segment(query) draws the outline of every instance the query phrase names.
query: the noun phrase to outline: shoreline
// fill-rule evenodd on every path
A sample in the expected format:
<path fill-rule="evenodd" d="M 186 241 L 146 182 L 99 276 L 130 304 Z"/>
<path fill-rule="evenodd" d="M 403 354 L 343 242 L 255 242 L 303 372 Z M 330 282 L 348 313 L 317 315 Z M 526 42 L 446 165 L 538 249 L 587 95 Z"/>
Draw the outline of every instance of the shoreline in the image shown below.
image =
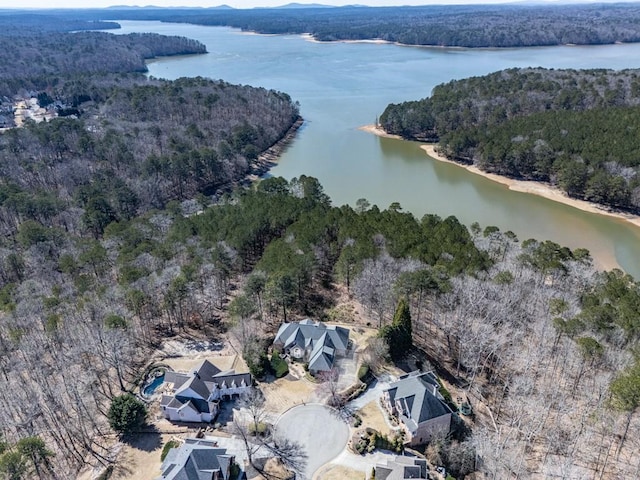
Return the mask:
<path fill-rule="evenodd" d="M 451 160 L 439 154 L 435 150 L 436 144 L 424 144 L 419 147 L 425 151 L 428 156 L 438 161 L 453 164 L 465 169 L 470 172 L 506 186 L 511 190 L 517 192 L 530 194 L 538 196 L 590 213 L 607 216 L 628 222 L 640 228 L 640 216 L 606 210 L 597 204 L 583 200 L 568 197 L 565 192 L 554 186 L 540 182 L 524 180 L 513 179 L 496 174 L 483 171 L 474 165 L 464 165 Z"/>
<path fill-rule="evenodd" d="M 276 165 L 280 157 L 284 151 L 291 143 L 295 138 L 299 129 L 303 126 L 304 122 L 303 118 L 299 116 L 282 137 L 267 149 L 259 154 L 257 158 L 251 165 L 249 172 L 240 183 L 252 184 L 262 178 L 272 167 Z"/>
<path fill-rule="evenodd" d="M 423 48 L 427 49 L 450 50 L 501 50 L 529 48 L 543 48 L 566 47 L 583 47 L 600 46 L 600 44 L 575 44 L 569 43 L 564 44 L 546 45 L 510 46 L 481 46 L 479 47 L 465 46 L 426 44 L 409 44 L 396 41 L 383 40 L 378 38 L 374 39 L 365 39 L 351 40 L 347 39 L 331 40 L 317 40 L 311 33 L 293 34 L 263 34 L 252 30 L 252 34 L 269 36 L 286 35 L 298 35 L 306 41 L 313 43 L 326 44 L 338 43 L 353 44 L 395 45 L 400 47 Z M 615 42 L 611 44 L 601 44 L 602 45 L 624 45 L 624 42 Z"/>
<path fill-rule="evenodd" d="M 439 154 L 435 150 L 436 144 L 427 144 L 418 142 L 427 156 L 437 161 L 451 164 L 492 181 L 504 185 L 511 191 L 534 195 L 575 208 L 584 212 L 607 216 L 630 223 L 634 226 L 640 228 L 640 216 L 629 214 L 608 211 L 596 204 L 582 200 L 569 198 L 561 189 L 544 183 L 514 179 L 483 171 L 473 165 L 464 165 L 451 160 Z M 616 268 L 623 270 L 615 258 L 605 258 L 592 256 L 595 266 L 600 269 L 609 270 Z M 380 137 L 407 140 L 397 135 L 389 134 L 376 125 L 366 125 L 358 128 L 359 130 L 376 135 Z"/>
<path fill-rule="evenodd" d="M 636 227 L 640 227 L 640 216 L 618 212 L 614 212 L 606 210 L 597 204 L 583 200 L 570 198 L 559 188 L 543 183 L 534 181 L 513 179 L 496 174 L 483 171 L 474 165 L 465 165 L 446 158 L 435 151 L 436 144 L 426 144 L 421 142 L 420 148 L 431 158 L 463 168 L 470 172 L 506 186 L 512 191 L 539 196 L 587 212 L 611 217 L 631 223 Z M 397 135 L 389 134 L 379 127 L 374 125 L 365 125 L 357 129 L 382 137 L 406 140 Z"/>

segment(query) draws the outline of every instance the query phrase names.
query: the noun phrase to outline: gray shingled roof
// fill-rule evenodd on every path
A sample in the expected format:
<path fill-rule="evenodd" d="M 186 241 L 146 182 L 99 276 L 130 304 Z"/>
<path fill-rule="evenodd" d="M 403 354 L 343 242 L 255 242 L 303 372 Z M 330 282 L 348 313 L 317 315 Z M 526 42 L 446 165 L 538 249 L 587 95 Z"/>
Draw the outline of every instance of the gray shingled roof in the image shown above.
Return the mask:
<path fill-rule="evenodd" d="M 194 375 L 186 382 L 176 389 L 175 394 L 176 396 L 180 396 L 189 389 L 196 393 L 202 400 L 207 400 L 211 392 L 209 388 L 208 389 L 203 380 L 198 376 Z"/>
<path fill-rule="evenodd" d="M 225 449 L 215 447 L 214 443 L 205 440 L 187 439 L 185 443 L 181 447 L 171 449 L 168 453 L 161 467 L 162 474 L 157 480 L 211 480 L 215 471 L 220 471 L 222 480 L 226 480 L 226 474 L 233 456 L 227 455 Z"/>
<path fill-rule="evenodd" d="M 173 383 L 175 389 L 177 389 L 181 386 L 187 381 L 191 378 L 191 375 L 184 373 L 172 371 L 165 371 L 164 383 Z"/>
<path fill-rule="evenodd" d="M 310 370 L 321 371 L 331 370 L 334 359 L 335 349 L 342 350 L 347 350 L 349 338 L 349 330 L 345 328 L 337 326 L 328 326 L 319 322 L 314 322 L 309 319 L 305 319 L 297 323 L 283 323 L 280 327 L 274 341 L 275 344 L 280 344 L 286 349 L 297 346 L 304 350 L 311 345 L 312 349 L 308 361 Z"/>
<path fill-rule="evenodd" d="M 377 464 L 375 468 L 375 474 L 376 480 L 396 480 L 419 479 L 427 479 L 427 471 L 426 460 L 412 457 L 397 456 L 392 460 L 387 460 L 386 464 Z"/>
<path fill-rule="evenodd" d="M 234 381 L 237 387 L 241 386 L 243 380 L 246 386 L 252 386 L 252 378 L 250 373 L 241 373 L 237 374 L 232 370 L 228 372 L 221 373 L 213 377 L 211 381 L 205 383 L 217 384 L 220 386 L 224 383 L 229 388 Z"/>
<path fill-rule="evenodd" d="M 207 380 L 212 377 L 222 372 L 221 370 L 209 361 L 205 359 L 198 366 L 192 370 L 192 373 L 195 372 L 199 374 L 201 378 Z"/>
<path fill-rule="evenodd" d="M 437 390 L 435 387 L 437 384 L 431 372 L 424 373 L 412 372 L 412 373 L 402 377 L 397 381 L 391 384 L 387 390 L 392 403 L 399 402 L 403 410 L 400 415 L 407 426 L 411 430 L 415 430 L 420 423 L 450 413 L 450 410 L 446 407 L 442 401 L 435 396 Z"/>

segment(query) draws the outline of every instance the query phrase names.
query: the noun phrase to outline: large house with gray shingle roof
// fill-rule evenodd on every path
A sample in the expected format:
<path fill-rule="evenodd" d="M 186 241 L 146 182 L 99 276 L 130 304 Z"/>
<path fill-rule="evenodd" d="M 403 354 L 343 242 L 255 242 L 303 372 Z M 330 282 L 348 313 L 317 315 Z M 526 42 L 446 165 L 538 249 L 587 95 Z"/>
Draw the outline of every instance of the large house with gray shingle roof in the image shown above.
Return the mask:
<path fill-rule="evenodd" d="M 343 327 L 327 325 L 307 319 L 298 322 L 284 323 L 280 326 L 273 344 L 275 349 L 279 350 L 294 359 L 307 362 L 309 371 L 313 375 L 332 369 L 336 357 L 346 356 L 349 346 L 349 330 Z"/>
<path fill-rule="evenodd" d="M 429 479 L 428 469 L 426 460 L 413 457 L 398 456 L 391 460 L 387 460 L 386 463 L 378 463 L 375 467 L 375 480 L 397 480 L 420 479 Z"/>
<path fill-rule="evenodd" d="M 227 454 L 225 449 L 217 447 L 215 442 L 193 438 L 189 438 L 178 448 L 170 449 L 161 467 L 162 475 L 155 480 L 228 480 L 231 475 L 231 467 L 236 462 L 233 456 Z"/>
<path fill-rule="evenodd" d="M 250 373 L 236 374 L 234 370 L 223 372 L 206 359 L 196 367 L 188 373 L 170 371 L 166 371 L 164 381 L 165 387 L 170 393 L 162 396 L 161 405 L 165 418 L 173 421 L 194 422 L 212 422 L 218 412 L 218 405 L 220 401 L 230 399 L 248 392 L 252 385 L 252 378 Z"/>
<path fill-rule="evenodd" d="M 407 444 L 414 446 L 426 443 L 430 440 L 434 433 L 438 432 L 450 433 L 452 412 L 439 392 L 439 384 L 434 373 L 414 371 L 401 377 L 383 392 L 383 402 L 385 406 L 393 416 L 397 417 L 402 424 L 407 435 Z"/>

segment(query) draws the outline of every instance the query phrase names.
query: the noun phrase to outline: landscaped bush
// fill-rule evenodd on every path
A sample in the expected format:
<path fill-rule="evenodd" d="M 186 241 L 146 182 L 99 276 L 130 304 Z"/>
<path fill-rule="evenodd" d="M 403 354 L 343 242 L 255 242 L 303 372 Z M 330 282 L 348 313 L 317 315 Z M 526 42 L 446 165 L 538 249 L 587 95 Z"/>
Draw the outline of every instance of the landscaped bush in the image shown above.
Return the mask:
<path fill-rule="evenodd" d="M 367 387 L 367 383 L 359 382 L 352 385 L 345 390 L 340 393 L 341 398 L 342 396 L 344 400 L 346 402 L 352 401 L 366 391 Z"/>
<path fill-rule="evenodd" d="M 366 383 L 370 372 L 370 368 L 367 364 L 363 364 L 359 367 L 357 375 L 359 380 Z"/>
<path fill-rule="evenodd" d="M 403 452 L 404 448 L 404 439 L 401 434 L 397 434 L 391 439 L 375 430 L 370 428 L 366 428 L 364 436 L 354 445 L 354 449 L 360 454 L 369 453 L 373 452 L 376 448 L 381 449 L 390 450 L 399 453 Z"/>
<path fill-rule="evenodd" d="M 169 451 L 170 450 L 179 446 L 179 442 L 175 440 L 169 440 L 163 447 L 163 449 L 161 453 L 161 462 L 164 461 Z"/>
<path fill-rule="evenodd" d="M 251 435 L 258 436 L 264 436 L 266 433 L 268 429 L 268 424 L 267 424 L 263 422 L 260 422 L 256 424 L 253 423 L 249 424 L 249 432 Z"/>
<path fill-rule="evenodd" d="M 440 386 L 439 391 L 442 396 L 444 400 L 454 412 L 458 410 L 458 407 L 455 402 L 454 402 L 450 393 L 443 384 L 441 380 L 439 378 L 435 378 Z"/>
<path fill-rule="evenodd" d="M 270 365 L 273 372 L 276 378 L 281 378 L 287 375 L 289 371 L 287 362 L 280 357 L 279 352 L 274 351 L 271 357 Z"/>

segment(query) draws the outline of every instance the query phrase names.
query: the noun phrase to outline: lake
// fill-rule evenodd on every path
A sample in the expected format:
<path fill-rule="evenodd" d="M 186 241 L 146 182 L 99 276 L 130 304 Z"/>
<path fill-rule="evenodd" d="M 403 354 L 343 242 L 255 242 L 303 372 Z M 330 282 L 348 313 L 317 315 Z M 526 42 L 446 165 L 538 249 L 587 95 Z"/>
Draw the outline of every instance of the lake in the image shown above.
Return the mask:
<path fill-rule="evenodd" d="M 618 266 L 640 279 L 640 229 L 620 220 L 584 212 L 540 197 L 511 191 L 506 187 L 471 173 L 454 165 L 438 162 L 426 156 L 417 143 L 377 137 L 359 130 L 360 126 L 373 123 L 388 104 L 427 97 L 436 84 L 513 67 L 584 68 L 640 68 L 640 44 L 579 47 L 573 46 L 505 49 L 449 49 L 365 43 L 317 43 L 296 35 L 275 36 L 248 34 L 230 28 L 144 22 L 122 21 L 119 33 L 150 32 L 194 38 L 207 45 L 208 54 L 157 59 L 149 62 L 150 75 L 170 79 L 186 76 L 201 76 L 285 91 L 300 104 L 305 125 L 270 174 L 290 178 L 303 174 L 318 177 L 335 205 L 351 204 L 363 197 L 384 209 L 394 201 L 418 217 L 431 212 L 443 217 L 454 215 L 467 225 L 477 220 L 482 226 L 494 225 L 515 232 L 521 240 L 529 238 L 549 239 L 564 245 L 589 249 L 600 266 Z"/>

